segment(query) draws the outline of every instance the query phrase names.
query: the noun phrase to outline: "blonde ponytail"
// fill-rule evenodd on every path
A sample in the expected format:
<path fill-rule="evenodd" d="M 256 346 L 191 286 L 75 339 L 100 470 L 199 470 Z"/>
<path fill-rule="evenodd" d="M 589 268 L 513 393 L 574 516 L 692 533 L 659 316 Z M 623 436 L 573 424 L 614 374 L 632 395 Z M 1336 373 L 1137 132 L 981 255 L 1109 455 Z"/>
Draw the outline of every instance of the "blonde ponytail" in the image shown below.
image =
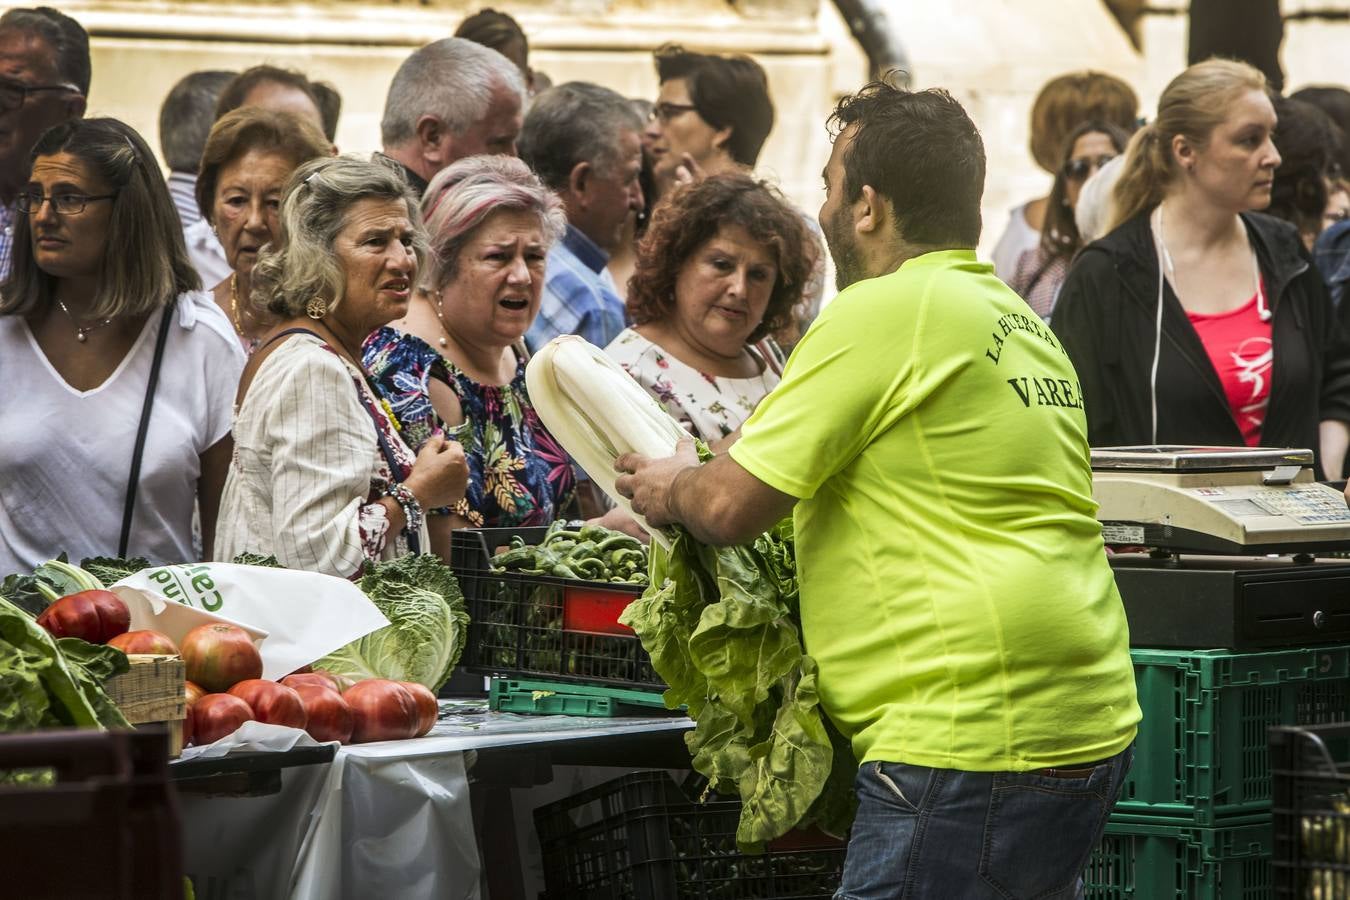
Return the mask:
<path fill-rule="evenodd" d="M 1148 124 L 1139 129 L 1130 141 L 1121 173 L 1113 189 L 1108 232 L 1137 215 L 1154 207 L 1161 201 L 1166 187 L 1172 177 L 1170 147 L 1163 146 L 1156 124 Z"/>
<path fill-rule="evenodd" d="M 1114 189 L 1109 229 L 1113 229 L 1159 204 L 1178 175 L 1172 147 L 1174 138 L 1180 134 L 1195 147 L 1204 148 L 1214 129 L 1226 120 L 1232 102 L 1251 90 L 1267 90 L 1266 77 L 1254 67 L 1238 61 L 1215 58 L 1190 66 L 1167 86 L 1160 99 L 1156 121 L 1138 131 L 1130 142 L 1121 176 Z"/>

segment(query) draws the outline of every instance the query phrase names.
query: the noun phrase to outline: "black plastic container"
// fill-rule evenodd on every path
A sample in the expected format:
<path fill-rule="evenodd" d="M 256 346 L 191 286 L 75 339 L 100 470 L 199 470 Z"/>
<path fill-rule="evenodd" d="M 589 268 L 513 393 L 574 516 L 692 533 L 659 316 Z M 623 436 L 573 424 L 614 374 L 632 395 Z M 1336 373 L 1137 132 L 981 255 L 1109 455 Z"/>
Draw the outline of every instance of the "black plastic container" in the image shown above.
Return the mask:
<path fill-rule="evenodd" d="M 794 832 L 772 844 L 764 854 L 748 855 L 738 852 L 734 839 L 741 808 L 740 800 L 713 799 L 703 803 L 692 800 L 664 771 L 631 773 L 534 811 L 543 858 L 548 900 L 766 900 L 829 900 L 839 885 L 844 857 L 845 843 L 816 832 Z"/>
<path fill-rule="evenodd" d="M 1315 900 L 1350 897 L 1350 723 L 1271 728 L 1269 735 L 1269 756 L 1272 774 L 1274 844 L 1273 853 L 1275 896 Z"/>

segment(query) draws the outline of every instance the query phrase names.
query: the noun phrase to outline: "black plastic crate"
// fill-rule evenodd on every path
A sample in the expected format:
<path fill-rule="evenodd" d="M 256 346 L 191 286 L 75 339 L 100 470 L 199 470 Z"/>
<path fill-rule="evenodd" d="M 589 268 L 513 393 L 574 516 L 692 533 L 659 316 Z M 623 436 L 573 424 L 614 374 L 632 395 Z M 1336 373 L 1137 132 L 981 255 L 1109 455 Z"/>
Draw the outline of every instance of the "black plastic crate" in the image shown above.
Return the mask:
<path fill-rule="evenodd" d="M 734 838 L 741 808 L 740 800 L 716 799 L 701 803 L 690 798 L 664 771 L 632 773 L 536 810 L 535 821 L 542 850 L 547 897 L 580 900 L 830 900 L 843 874 L 844 843 L 817 833 L 794 833 L 775 843 L 761 856 L 738 853 Z"/>
<path fill-rule="evenodd" d="M 1314 900 L 1330 900 L 1350 897 L 1350 723 L 1271 728 L 1269 735 L 1269 755 L 1273 780 L 1274 867 L 1276 896 Z"/>
<path fill-rule="evenodd" d="M 490 560 L 495 551 L 519 535 L 528 545 L 542 542 L 546 528 L 468 529 L 454 532 L 452 546 L 452 567 L 459 581 L 471 622 L 461 665 L 466 671 L 507 678 L 528 678 L 653 690 L 665 689 L 637 635 L 616 621 L 623 609 L 644 591 L 643 587 L 492 571 Z"/>

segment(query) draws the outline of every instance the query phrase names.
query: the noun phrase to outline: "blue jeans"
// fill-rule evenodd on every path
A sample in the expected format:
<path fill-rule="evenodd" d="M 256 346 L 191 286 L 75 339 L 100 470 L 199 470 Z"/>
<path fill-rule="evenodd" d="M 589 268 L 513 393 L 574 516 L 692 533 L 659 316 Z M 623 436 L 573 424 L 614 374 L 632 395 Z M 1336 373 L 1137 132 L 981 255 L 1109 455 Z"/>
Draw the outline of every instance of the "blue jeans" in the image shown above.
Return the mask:
<path fill-rule="evenodd" d="M 1099 764 L 1020 773 L 970 772 L 873 761 L 860 767 L 855 783 L 859 806 L 847 851 L 842 884 L 834 900 L 1075 900 L 1082 897 L 1082 872 L 1103 831 L 1133 757 L 1134 746 Z"/>

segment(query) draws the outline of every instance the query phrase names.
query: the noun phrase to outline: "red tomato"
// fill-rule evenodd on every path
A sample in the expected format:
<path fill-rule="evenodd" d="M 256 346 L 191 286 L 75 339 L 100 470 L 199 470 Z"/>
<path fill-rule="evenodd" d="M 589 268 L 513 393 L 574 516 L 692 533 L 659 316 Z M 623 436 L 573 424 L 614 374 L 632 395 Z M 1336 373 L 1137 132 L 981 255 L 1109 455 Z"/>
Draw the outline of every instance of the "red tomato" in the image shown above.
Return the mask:
<path fill-rule="evenodd" d="M 331 673 L 323 671 L 305 673 L 293 673 L 281 679 L 281 683 L 291 687 L 295 687 L 300 684 L 309 684 L 328 688 L 341 694 L 346 688 L 351 686 L 350 680 L 344 683 Z"/>
<path fill-rule="evenodd" d="M 419 716 L 419 725 L 415 736 L 419 737 L 428 733 L 434 725 L 438 717 L 438 706 L 436 696 L 426 686 L 416 682 L 398 682 L 408 689 L 417 704 Z"/>
<path fill-rule="evenodd" d="M 309 683 L 301 683 L 293 687 L 304 706 L 308 719 L 306 730 L 317 741 L 338 741 L 345 744 L 351 741 L 354 724 L 353 712 L 343 697 L 330 687 Z"/>
<path fill-rule="evenodd" d="M 307 717 L 299 695 L 291 688 L 273 681 L 257 678 L 239 682 L 231 687 L 228 693 L 245 701 L 251 708 L 257 721 L 301 729 L 306 727 Z"/>
<path fill-rule="evenodd" d="M 185 663 L 187 679 L 197 683 L 210 692 L 224 692 L 238 682 L 262 677 L 262 663 L 260 654 L 247 632 L 237 626 L 220 623 L 201 625 L 189 632 L 182 642 L 181 653 Z"/>
<path fill-rule="evenodd" d="M 193 744 L 194 729 L 193 709 L 197 700 L 204 696 L 205 692 L 198 686 L 191 682 L 185 682 L 185 715 L 183 721 L 183 737 L 182 742 L 184 747 Z"/>
<path fill-rule="evenodd" d="M 215 693 L 202 696 L 193 706 L 193 722 L 192 729 L 195 742 L 203 745 L 212 743 L 232 733 L 243 723 L 254 719 L 254 715 L 248 704 L 240 698 L 228 694 Z"/>
<path fill-rule="evenodd" d="M 313 673 L 324 677 L 328 679 L 334 684 L 337 691 L 341 694 L 354 685 L 355 681 L 350 677 L 336 673 L 323 669 L 317 669 Z"/>
<path fill-rule="evenodd" d="M 87 590 L 61 598 L 44 610 L 36 621 L 55 637 L 77 637 L 92 643 L 103 644 L 129 630 L 129 611 L 124 602 L 109 590 Z"/>
<path fill-rule="evenodd" d="M 412 694 L 399 682 L 383 679 L 371 679 L 358 682 L 342 695 L 352 709 L 354 719 L 353 742 L 357 743 L 411 738 L 417 734 L 419 719 L 417 703 Z"/>
<path fill-rule="evenodd" d="M 126 632 L 115 637 L 107 642 L 109 646 L 114 646 L 128 654 L 144 654 L 177 655 L 179 650 L 172 640 L 166 635 L 160 632 L 146 629 Z"/>

